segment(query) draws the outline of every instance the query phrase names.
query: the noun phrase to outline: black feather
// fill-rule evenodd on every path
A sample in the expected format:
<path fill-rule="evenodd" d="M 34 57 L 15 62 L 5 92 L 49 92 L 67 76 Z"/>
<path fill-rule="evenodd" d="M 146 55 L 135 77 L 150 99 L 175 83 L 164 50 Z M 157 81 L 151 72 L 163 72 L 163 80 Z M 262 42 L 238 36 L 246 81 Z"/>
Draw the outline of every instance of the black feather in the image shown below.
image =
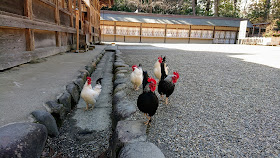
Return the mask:
<path fill-rule="evenodd" d="M 137 106 L 140 111 L 144 113 L 147 113 L 150 117 L 154 115 L 155 114 L 158 107 L 159 102 L 157 97 L 154 92 L 148 91 L 150 92 L 144 92 L 141 94 L 139 96 L 137 100 Z"/>
<path fill-rule="evenodd" d="M 138 96 L 137 102 L 137 106 L 140 111 L 144 113 L 146 113 L 151 117 L 155 114 L 158 107 L 159 103 L 158 99 L 154 92 L 150 91 L 152 90 L 146 91 L 144 91 L 146 86 L 148 86 L 149 85 L 148 80 L 149 76 L 147 72 L 148 71 L 143 71 L 143 84 L 143 93 Z"/>
<path fill-rule="evenodd" d="M 101 86 L 101 80 L 104 78 L 99 78 L 96 82 L 96 84 L 100 84 Z"/>
<path fill-rule="evenodd" d="M 169 97 L 173 92 L 175 88 L 175 84 L 171 81 L 172 82 L 166 81 L 165 80 L 166 76 L 167 78 L 167 74 L 166 74 L 164 66 L 165 62 L 165 56 L 164 59 L 162 63 L 161 64 L 161 77 L 158 87 L 158 91 L 160 95 L 166 95 L 166 97 Z"/>

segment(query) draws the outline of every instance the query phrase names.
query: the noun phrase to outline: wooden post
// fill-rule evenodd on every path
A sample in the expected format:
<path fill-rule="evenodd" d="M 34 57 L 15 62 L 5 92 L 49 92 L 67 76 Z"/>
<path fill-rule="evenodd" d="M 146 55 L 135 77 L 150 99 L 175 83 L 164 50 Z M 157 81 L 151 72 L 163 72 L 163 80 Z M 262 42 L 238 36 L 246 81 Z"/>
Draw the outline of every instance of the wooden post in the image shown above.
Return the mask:
<path fill-rule="evenodd" d="M 236 44 L 236 42 L 238 34 L 239 28 L 237 28 L 235 38 L 234 44 Z M 239 42 L 238 43 L 239 45 Z"/>
<path fill-rule="evenodd" d="M 189 33 L 189 39 L 188 43 L 190 43 L 191 33 L 191 26 L 190 24 Z"/>
<path fill-rule="evenodd" d="M 253 25 L 252 37 L 254 37 L 255 26 Z"/>
<path fill-rule="evenodd" d="M 214 43 L 215 35 L 215 25 L 213 29 L 213 33 L 212 38 L 213 38 L 212 45 Z"/>
<path fill-rule="evenodd" d="M 76 43 L 77 41 L 76 45 L 77 43 L 76 48 L 76 52 L 79 52 L 79 10 L 76 10 Z"/>
<path fill-rule="evenodd" d="M 116 20 L 114 23 L 114 42 L 116 42 Z"/>
<path fill-rule="evenodd" d="M 30 19 L 31 21 L 33 19 L 32 4 L 32 0 L 25 0 L 24 3 L 24 15 Z"/>
<path fill-rule="evenodd" d="M 59 47 L 61 46 L 61 32 L 57 31 L 55 32 L 56 34 L 56 46 Z"/>
<path fill-rule="evenodd" d="M 79 13 L 79 17 L 81 25 L 81 31 L 83 34 L 83 29 L 84 31 L 83 26 L 82 11 L 82 5 L 81 0 L 78 0 L 78 5 Z"/>
<path fill-rule="evenodd" d="M 71 14 L 70 17 L 70 27 L 73 27 L 73 12 L 72 5 L 73 7 L 72 2 L 72 0 L 68 0 L 68 9 Z"/>
<path fill-rule="evenodd" d="M 26 43 L 26 51 L 34 51 L 35 50 L 34 39 L 34 31 L 31 29 L 25 29 Z"/>
<path fill-rule="evenodd" d="M 33 51 L 35 50 L 34 33 L 33 29 L 31 29 L 27 28 L 28 29 L 25 29 L 26 45 L 26 51 Z M 32 20 L 33 19 L 32 4 L 32 0 L 25 0 L 24 3 L 24 15 L 29 18 L 28 19 Z"/>
<path fill-rule="evenodd" d="M 166 43 L 166 39 L 167 29 L 167 24 L 165 24 L 165 28 L 164 39 L 164 43 Z"/>
<path fill-rule="evenodd" d="M 89 42 L 92 42 L 92 22 L 91 18 L 92 16 L 91 1 L 90 2 L 90 6 L 88 8 L 88 15 L 89 29 L 88 27 L 89 35 Z"/>
<path fill-rule="evenodd" d="M 65 6 L 65 0 L 62 0 L 62 7 L 64 10 Z"/>
<path fill-rule="evenodd" d="M 60 25 L 59 10 L 59 1 L 58 0 L 54 1 L 56 2 L 55 13 L 55 21 L 57 25 Z"/>
<path fill-rule="evenodd" d="M 261 31 L 261 25 L 259 25 L 259 28 L 258 37 L 260 37 Z"/>
<path fill-rule="evenodd" d="M 57 25 L 60 25 L 60 21 L 59 10 L 59 0 L 54 1 L 56 2 L 55 13 L 55 21 Z M 56 42 L 56 46 L 59 47 L 61 46 L 61 33 L 58 31 L 55 32 Z"/>
<path fill-rule="evenodd" d="M 140 43 L 142 43 L 142 23 L 140 23 Z"/>

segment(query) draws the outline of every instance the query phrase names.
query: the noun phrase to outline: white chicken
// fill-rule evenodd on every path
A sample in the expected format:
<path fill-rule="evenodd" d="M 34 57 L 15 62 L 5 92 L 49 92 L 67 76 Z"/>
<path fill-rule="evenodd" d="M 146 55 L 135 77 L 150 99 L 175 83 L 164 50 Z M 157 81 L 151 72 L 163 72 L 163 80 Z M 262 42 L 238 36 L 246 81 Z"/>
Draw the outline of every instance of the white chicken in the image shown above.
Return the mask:
<path fill-rule="evenodd" d="M 91 83 L 91 78 L 89 77 L 87 77 L 87 80 L 83 87 L 82 91 L 81 92 L 81 96 L 86 103 L 86 109 L 84 110 L 88 110 L 89 106 L 90 103 L 92 106 L 92 110 L 94 107 L 95 102 L 96 104 L 96 99 L 97 99 L 102 89 L 100 88 L 102 88 L 101 83 L 102 78 L 100 78 L 96 81 L 96 85 L 93 90 Z"/>
<path fill-rule="evenodd" d="M 158 59 L 154 65 L 154 73 L 155 77 L 159 80 L 157 81 L 160 81 L 161 75 L 161 64 L 164 59 L 165 62 L 165 58 L 166 58 L 165 56 L 162 60 L 162 57 L 158 57 Z M 168 73 L 168 66 L 167 68 L 166 63 L 164 63 L 165 71 L 167 75 Z"/>
<path fill-rule="evenodd" d="M 133 67 L 132 68 L 133 71 L 130 76 L 131 82 L 133 84 L 134 88 L 134 90 L 138 90 L 140 85 L 142 84 L 143 78 L 143 71 L 140 63 L 138 68 L 136 65 L 131 66 Z"/>

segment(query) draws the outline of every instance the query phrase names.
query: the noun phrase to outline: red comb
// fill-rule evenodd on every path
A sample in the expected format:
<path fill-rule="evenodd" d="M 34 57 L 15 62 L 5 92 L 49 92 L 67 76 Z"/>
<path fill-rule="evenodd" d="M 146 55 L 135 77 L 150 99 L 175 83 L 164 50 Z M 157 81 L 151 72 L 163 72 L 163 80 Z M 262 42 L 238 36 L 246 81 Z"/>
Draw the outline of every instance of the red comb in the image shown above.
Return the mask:
<path fill-rule="evenodd" d="M 179 74 L 176 70 L 176 72 L 173 72 L 173 73 L 176 77 L 178 80 L 179 76 Z"/>
<path fill-rule="evenodd" d="M 155 79 L 153 78 L 148 78 L 148 82 L 153 82 L 155 85 L 157 83 Z"/>
<path fill-rule="evenodd" d="M 133 72 L 136 67 L 137 69 L 137 65 L 133 65 L 132 68 Z"/>
<path fill-rule="evenodd" d="M 86 79 L 91 81 L 91 78 L 90 77 L 86 77 L 88 78 Z"/>

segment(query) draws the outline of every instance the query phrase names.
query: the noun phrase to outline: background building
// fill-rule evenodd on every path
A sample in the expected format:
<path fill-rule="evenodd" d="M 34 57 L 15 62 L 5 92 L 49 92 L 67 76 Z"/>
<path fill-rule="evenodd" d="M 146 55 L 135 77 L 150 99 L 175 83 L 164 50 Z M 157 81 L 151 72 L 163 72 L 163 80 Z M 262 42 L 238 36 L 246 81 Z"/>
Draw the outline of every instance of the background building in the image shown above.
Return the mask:
<path fill-rule="evenodd" d="M 182 15 L 169 15 L 157 14 L 137 13 L 133 13 L 114 11 L 109 11 L 101 10 L 101 34 L 102 41 L 114 42 L 123 42 L 164 43 L 219 43 L 232 44 L 236 43 L 238 33 L 240 24 L 240 20 L 241 21 L 246 19 L 235 18 L 213 17 L 190 16 Z M 251 23 L 248 20 L 247 31 L 249 31 L 249 28 L 253 27 Z"/>

